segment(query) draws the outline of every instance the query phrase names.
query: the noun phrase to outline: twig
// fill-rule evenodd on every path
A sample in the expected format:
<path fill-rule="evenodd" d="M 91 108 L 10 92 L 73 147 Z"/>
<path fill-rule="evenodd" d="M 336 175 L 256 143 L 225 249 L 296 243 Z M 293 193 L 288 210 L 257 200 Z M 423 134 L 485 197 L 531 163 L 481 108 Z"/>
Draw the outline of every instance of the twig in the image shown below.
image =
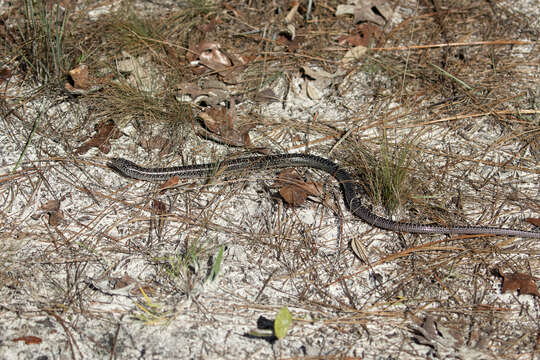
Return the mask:
<path fill-rule="evenodd" d="M 452 43 L 446 43 L 425 45 L 405 46 L 392 47 L 382 48 L 370 48 L 369 51 L 398 51 L 413 50 L 435 48 L 451 47 L 466 46 L 494 45 L 533 45 L 536 43 L 528 41 L 510 40 L 497 40 L 493 41 L 483 41 L 463 43 L 464 42 Z"/>
<path fill-rule="evenodd" d="M 407 124 L 403 124 L 385 125 L 384 128 L 404 128 L 421 127 L 449 121 L 461 120 L 467 118 L 472 118 L 485 116 L 492 115 L 505 115 L 516 114 L 520 115 L 525 114 L 540 114 L 540 110 L 535 110 L 531 109 L 527 110 L 522 110 L 519 109 L 515 110 L 505 110 L 495 111 L 480 113 L 466 114 L 443 118 L 424 122 L 419 123 Z"/>

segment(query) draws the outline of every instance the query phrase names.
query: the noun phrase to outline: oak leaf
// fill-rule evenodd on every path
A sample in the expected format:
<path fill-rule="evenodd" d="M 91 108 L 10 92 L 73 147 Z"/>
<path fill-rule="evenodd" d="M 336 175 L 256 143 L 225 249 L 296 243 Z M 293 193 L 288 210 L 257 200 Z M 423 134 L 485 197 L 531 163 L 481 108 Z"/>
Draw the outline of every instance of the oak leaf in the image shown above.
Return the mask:
<path fill-rule="evenodd" d="M 93 147 L 97 147 L 102 152 L 106 154 L 110 151 L 110 139 L 117 139 L 122 135 L 113 120 L 109 120 L 100 123 L 95 126 L 95 130 L 97 133 L 83 144 L 75 151 L 77 155 L 84 154 L 89 151 Z"/>
<path fill-rule="evenodd" d="M 502 273 L 499 269 L 500 274 L 503 278 L 502 292 L 512 291 L 519 290 L 519 295 L 528 294 L 538 296 L 540 297 L 540 294 L 532 276 L 525 273 L 520 273 L 516 272 L 507 274 Z"/>
<path fill-rule="evenodd" d="M 211 134 L 205 133 L 199 134 L 229 145 L 252 148 L 253 147 L 249 136 L 249 131 L 256 125 L 252 124 L 245 124 L 236 126 L 237 119 L 234 101 L 232 101 L 230 107 L 231 108 L 221 107 L 210 108 L 198 116 L 202 119 L 206 129 Z"/>
<path fill-rule="evenodd" d="M 322 192 L 320 184 L 313 182 L 305 182 L 294 169 L 284 169 L 279 176 L 278 183 L 283 184 L 280 189 L 279 192 L 284 201 L 293 207 L 302 205 L 306 200 L 308 196 L 320 196 Z"/>

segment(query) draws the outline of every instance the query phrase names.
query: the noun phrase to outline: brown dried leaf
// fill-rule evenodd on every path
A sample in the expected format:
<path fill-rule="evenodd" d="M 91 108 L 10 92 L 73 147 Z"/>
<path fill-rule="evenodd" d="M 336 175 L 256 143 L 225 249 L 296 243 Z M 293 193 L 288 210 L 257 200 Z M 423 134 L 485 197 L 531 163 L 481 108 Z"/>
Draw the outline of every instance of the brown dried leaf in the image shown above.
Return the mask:
<path fill-rule="evenodd" d="M 524 273 L 518 273 L 504 274 L 499 269 L 499 272 L 503 278 L 502 292 L 512 291 L 519 290 L 519 295 L 528 294 L 538 296 L 540 297 L 540 294 L 532 276 Z"/>
<path fill-rule="evenodd" d="M 338 43 L 343 46 L 350 45 L 354 47 L 357 46 L 366 46 L 367 42 L 363 34 L 361 34 L 357 33 L 357 34 L 345 36 L 342 36 L 338 38 Z"/>
<path fill-rule="evenodd" d="M 97 147 L 102 152 L 106 154 L 110 151 L 110 144 L 109 140 L 118 138 L 122 135 L 116 126 L 113 120 L 109 120 L 100 123 L 95 126 L 96 133 L 93 137 L 88 140 L 76 150 L 76 154 L 84 154 L 93 147 Z"/>
<path fill-rule="evenodd" d="M 2 68 L 0 71 L 0 85 L 5 81 L 10 78 L 11 74 L 11 71 L 7 68 Z"/>
<path fill-rule="evenodd" d="M 60 209 L 60 204 L 61 204 L 60 200 L 49 200 L 45 202 L 45 203 L 41 205 L 40 209 L 46 211 L 56 211 Z"/>
<path fill-rule="evenodd" d="M 540 227 L 540 218 L 526 218 L 526 221 L 531 224 L 537 227 Z"/>
<path fill-rule="evenodd" d="M 229 120 L 231 116 L 228 113 L 227 109 L 224 107 L 214 107 L 216 108 L 211 108 L 204 112 L 199 115 L 203 121 L 206 128 L 210 131 L 216 134 L 220 135 L 224 132 L 226 132 L 226 129 L 231 127 L 230 120 Z"/>
<path fill-rule="evenodd" d="M 303 180 L 294 169 L 285 169 L 280 173 L 278 182 L 284 185 L 280 188 L 279 192 L 285 202 L 292 206 L 298 206 L 303 204 L 306 200 L 308 195 L 315 196 L 320 196 L 322 192 L 322 187 L 320 184 L 312 182 L 304 182 Z"/>
<path fill-rule="evenodd" d="M 299 49 L 305 40 L 305 36 L 296 35 L 292 40 L 291 36 L 283 32 L 279 34 L 276 40 L 278 44 L 286 46 L 288 51 L 293 53 L 294 52 Z"/>
<path fill-rule="evenodd" d="M 222 49 L 220 43 L 202 40 L 199 44 L 191 46 L 186 58 L 191 62 L 198 60 L 200 65 L 193 68 L 194 73 L 199 74 L 205 73 L 207 68 L 218 72 L 222 80 L 227 83 L 237 83 L 236 79 L 241 70 L 237 67 L 247 64 L 250 60 L 249 57 L 242 55 L 232 53 Z"/>
<path fill-rule="evenodd" d="M 385 22 L 389 20 L 391 16 L 392 9 L 386 0 L 357 0 L 356 7 L 354 13 L 354 19 L 355 23 L 358 23 L 364 21 L 372 22 L 380 26 L 384 26 Z"/>
<path fill-rule="evenodd" d="M 111 74 L 101 78 L 95 78 L 90 76 L 87 65 L 82 64 L 68 72 L 71 83 L 67 81 L 64 85 L 65 89 L 71 94 L 76 95 L 84 95 L 95 92 L 101 89 L 105 83 L 109 82 L 112 79 L 113 75 Z"/>
<path fill-rule="evenodd" d="M 42 341 L 42 339 L 38 337 L 34 336 L 23 336 L 16 338 L 12 339 L 12 341 L 16 342 L 20 341 L 24 341 L 26 345 L 35 344 L 40 344 Z"/>
<path fill-rule="evenodd" d="M 158 191 L 160 191 L 160 192 L 167 189 L 176 187 L 179 182 L 179 176 L 175 175 L 167 180 L 167 181 L 160 186 Z M 157 214 L 161 214 L 163 213 L 159 213 Z M 156 201 L 158 200 L 153 200 Z"/>
<path fill-rule="evenodd" d="M 307 194 L 299 189 L 293 185 L 288 185 L 280 188 L 279 192 L 284 201 L 288 203 L 289 205 L 294 207 L 302 205 L 307 199 Z"/>
<path fill-rule="evenodd" d="M 73 86 L 74 88 L 83 89 L 88 89 L 90 85 L 90 83 L 88 75 L 88 66 L 84 64 L 82 64 L 68 72 L 73 82 Z"/>
<path fill-rule="evenodd" d="M 237 121 L 234 100 L 229 109 L 222 107 L 211 108 L 200 114 L 199 116 L 202 120 L 207 130 L 213 134 L 212 138 L 223 143 L 235 146 L 245 146 L 251 148 L 252 146 L 248 131 L 254 127 L 254 124 L 250 124 L 241 126 L 237 129 L 235 125 L 236 119 Z"/>
<path fill-rule="evenodd" d="M 228 57 L 221 49 L 221 45 L 215 42 L 203 41 L 196 45 L 191 47 L 186 57 L 191 62 L 192 62 L 198 59 L 200 63 L 214 71 L 220 71 L 230 67 L 234 64 L 232 62 Z M 206 71 L 205 67 L 198 66 L 193 69 L 197 72 Z"/>
<path fill-rule="evenodd" d="M 49 225 L 53 227 L 55 227 L 59 225 L 64 222 L 64 217 L 62 209 L 57 211 L 51 212 L 49 214 Z"/>
<path fill-rule="evenodd" d="M 220 50 L 220 45 L 216 43 L 212 42 L 204 42 L 199 45 L 197 49 L 199 53 L 199 59 L 203 65 L 205 65 L 211 69 L 217 71 L 222 70 L 233 65 L 231 60 Z"/>
<path fill-rule="evenodd" d="M 61 200 L 49 200 L 40 206 L 40 210 L 44 211 L 50 216 L 48 221 L 49 225 L 55 227 L 64 222 L 64 218 L 63 213 L 60 209 L 61 204 Z"/>
<path fill-rule="evenodd" d="M 296 185 L 309 195 L 319 197 L 322 195 L 322 184 L 314 182 L 304 182 L 301 184 Z"/>
<path fill-rule="evenodd" d="M 347 36 L 343 36 L 338 39 L 338 43 L 341 45 L 349 45 L 354 47 L 359 46 L 368 47 L 370 44 L 373 38 L 380 37 L 381 33 L 379 26 L 369 23 L 365 23 L 357 26 L 354 34 Z"/>

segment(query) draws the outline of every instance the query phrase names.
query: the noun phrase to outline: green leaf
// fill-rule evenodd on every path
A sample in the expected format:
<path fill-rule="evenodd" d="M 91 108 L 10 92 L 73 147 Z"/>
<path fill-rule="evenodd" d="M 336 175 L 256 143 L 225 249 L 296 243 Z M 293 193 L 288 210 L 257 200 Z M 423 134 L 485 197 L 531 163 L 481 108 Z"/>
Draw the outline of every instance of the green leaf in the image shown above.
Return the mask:
<path fill-rule="evenodd" d="M 215 261 L 213 265 L 210 273 L 207 279 L 213 281 L 217 276 L 219 272 L 223 256 L 224 248 L 224 244 L 220 249 L 218 253 Z"/>
<path fill-rule="evenodd" d="M 288 309 L 288 308 L 284 306 L 279 311 L 275 319 L 274 324 L 274 331 L 275 335 L 279 340 L 285 337 L 288 331 L 288 330 L 292 323 L 292 315 Z"/>

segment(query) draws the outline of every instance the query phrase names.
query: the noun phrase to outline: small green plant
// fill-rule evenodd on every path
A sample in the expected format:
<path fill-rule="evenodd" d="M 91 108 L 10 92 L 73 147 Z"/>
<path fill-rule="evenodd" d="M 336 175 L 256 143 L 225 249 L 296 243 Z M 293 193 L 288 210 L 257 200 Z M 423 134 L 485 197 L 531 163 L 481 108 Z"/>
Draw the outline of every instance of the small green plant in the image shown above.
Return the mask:
<path fill-rule="evenodd" d="M 223 257 L 224 247 L 225 246 L 221 246 L 219 250 L 209 275 L 208 274 L 207 281 L 214 281 L 217 277 L 219 273 Z"/>
<path fill-rule="evenodd" d="M 185 277 L 189 277 L 189 273 L 197 273 L 200 267 L 199 260 L 199 256 L 202 250 L 202 249 L 194 245 L 195 246 L 190 246 L 185 254 L 177 254 L 176 256 L 170 257 L 166 259 L 166 265 L 165 270 L 172 278 Z"/>
<path fill-rule="evenodd" d="M 224 246 L 221 246 L 218 252 L 211 268 L 205 277 L 201 276 L 201 271 L 200 258 L 208 253 L 208 249 L 198 245 L 197 243 L 193 243 L 193 245 L 189 247 L 185 254 L 181 254 L 165 259 L 165 272 L 169 275 L 171 279 L 182 279 L 185 283 L 184 289 L 189 292 L 194 288 L 196 283 L 195 279 L 198 278 L 197 282 L 202 285 L 202 284 L 213 281 L 217 278 L 223 261 Z"/>

